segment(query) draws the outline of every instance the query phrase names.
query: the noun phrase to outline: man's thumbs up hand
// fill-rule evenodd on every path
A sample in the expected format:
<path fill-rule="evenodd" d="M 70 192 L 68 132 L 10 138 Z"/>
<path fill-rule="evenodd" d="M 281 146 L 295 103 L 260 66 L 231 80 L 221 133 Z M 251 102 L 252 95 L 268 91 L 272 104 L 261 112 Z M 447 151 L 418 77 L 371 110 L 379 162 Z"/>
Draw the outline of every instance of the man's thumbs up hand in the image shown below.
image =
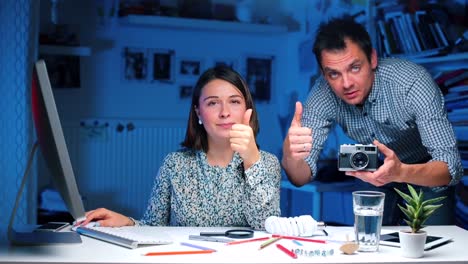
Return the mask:
<path fill-rule="evenodd" d="M 301 127 L 301 121 L 303 109 L 302 104 L 300 102 L 296 102 L 295 108 L 295 112 L 291 123 L 291 127 Z"/>

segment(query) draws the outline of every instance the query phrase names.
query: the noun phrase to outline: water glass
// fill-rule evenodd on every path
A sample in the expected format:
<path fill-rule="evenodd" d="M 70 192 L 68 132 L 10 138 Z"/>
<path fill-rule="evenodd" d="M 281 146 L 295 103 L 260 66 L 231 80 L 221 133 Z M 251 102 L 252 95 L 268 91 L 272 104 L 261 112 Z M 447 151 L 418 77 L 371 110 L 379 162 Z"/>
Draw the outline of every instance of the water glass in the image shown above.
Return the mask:
<path fill-rule="evenodd" d="M 353 210 L 355 218 L 354 224 L 355 236 L 356 241 L 359 245 L 358 251 L 365 252 L 373 252 L 378 251 L 383 214 L 385 193 L 374 191 L 356 191 L 352 193 L 353 199 Z"/>

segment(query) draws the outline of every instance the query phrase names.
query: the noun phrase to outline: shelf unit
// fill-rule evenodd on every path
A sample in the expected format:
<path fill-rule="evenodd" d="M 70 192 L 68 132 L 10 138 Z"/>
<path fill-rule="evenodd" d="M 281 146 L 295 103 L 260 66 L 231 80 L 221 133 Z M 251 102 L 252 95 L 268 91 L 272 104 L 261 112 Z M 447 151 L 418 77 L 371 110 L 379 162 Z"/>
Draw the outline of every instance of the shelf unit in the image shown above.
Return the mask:
<path fill-rule="evenodd" d="M 247 33 L 268 34 L 276 33 L 274 34 L 287 33 L 288 31 L 288 27 L 281 25 L 275 25 L 259 24 L 235 22 L 214 20 L 200 19 L 169 17 L 160 16 L 138 15 L 129 15 L 118 19 L 121 25 L 149 26 L 165 28 L 199 30 L 212 31 L 235 32 Z"/>
<path fill-rule="evenodd" d="M 84 46 L 71 46 L 49 45 L 40 45 L 39 48 L 39 52 L 43 54 L 60 55 L 82 56 L 90 56 L 92 52 L 90 47 Z"/>
<path fill-rule="evenodd" d="M 420 58 L 409 59 L 414 62 L 422 65 L 426 67 L 429 71 L 440 70 L 453 70 L 459 68 L 466 68 L 468 59 L 468 52 L 464 52 L 460 53 L 456 53 L 450 54 L 444 56 L 440 56 Z"/>

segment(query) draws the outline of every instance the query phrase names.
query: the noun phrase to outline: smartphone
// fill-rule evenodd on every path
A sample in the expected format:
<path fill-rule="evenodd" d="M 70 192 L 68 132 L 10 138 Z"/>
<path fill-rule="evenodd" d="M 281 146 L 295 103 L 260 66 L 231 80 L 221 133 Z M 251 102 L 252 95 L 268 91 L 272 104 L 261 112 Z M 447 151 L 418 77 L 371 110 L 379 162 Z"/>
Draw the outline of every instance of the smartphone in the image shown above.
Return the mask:
<path fill-rule="evenodd" d="M 41 231 L 55 232 L 59 231 L 70 225 L 69 223 L 65 222 L 50 222 L 41 225 L 34 230 L 36 231 L 42 232 Z"/>

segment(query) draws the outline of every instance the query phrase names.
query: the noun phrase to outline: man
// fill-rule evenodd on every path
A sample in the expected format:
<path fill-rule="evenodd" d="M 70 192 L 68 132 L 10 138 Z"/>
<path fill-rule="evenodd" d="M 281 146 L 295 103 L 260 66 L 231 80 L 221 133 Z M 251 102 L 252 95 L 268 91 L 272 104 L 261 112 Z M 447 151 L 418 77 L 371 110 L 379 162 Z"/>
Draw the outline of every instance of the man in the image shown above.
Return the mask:
<path fill-rule="evenodd" d="M 299 187 L 313 180 L 317 175 L 317 160 L 333 123 L 339 124 L 348 136 L 361 144 L 375 144 L 380 152 L 384 162 L 375 172 L 363 171 L 346 172 L 346 175 L 360 179 L 359 188 L 368 190 L 376 187 L 386 193 L 384 215 L 384 224 L 398 224 L 400 216 L 396 206 L 398 198 L 392 187 L 402 188 L 401 183 L 408 183 L 425 187 L 428 197 L 444 190 L 447 195 L 451 192 L 445 187 L 455 185 L 461 178 L 463 171 L 453 130 L 448 120 L 441 91 L 424 68 L 411 62 L 399 59 L 383 59 L 378 62 L 376 52 L 372 47 L 369 35 L 361 25 L 348 18 L 337 18 L 319 27 L 313 49 L 322 73 L 303 106 L 297 101 L 294 117 L 284 142 L 282 164 L 291 182 Z"/>

